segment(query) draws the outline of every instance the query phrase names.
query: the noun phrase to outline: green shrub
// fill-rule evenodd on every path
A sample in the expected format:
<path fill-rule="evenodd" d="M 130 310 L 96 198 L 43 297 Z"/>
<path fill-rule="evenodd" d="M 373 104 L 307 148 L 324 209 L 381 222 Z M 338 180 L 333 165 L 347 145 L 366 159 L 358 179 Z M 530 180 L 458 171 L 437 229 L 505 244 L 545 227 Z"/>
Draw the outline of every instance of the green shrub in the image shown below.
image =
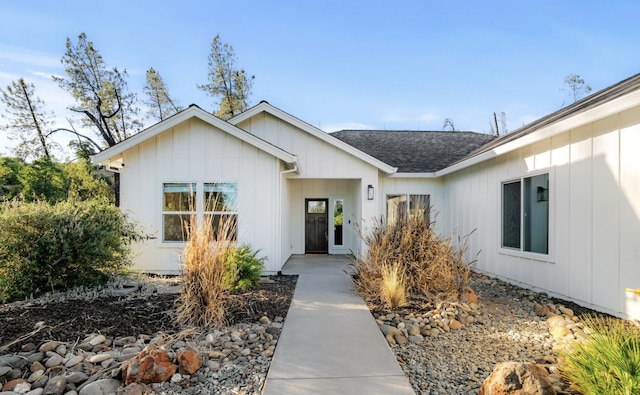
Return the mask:
<path fill-rule="evenodd" d="M 583 321 L 591 334 L 586 341 L 580 343 L 574 348 L 561 354 L 561 373 L 571 383 L 573 388 L 586 395 L 595 394 L 630 395 L 640 394 L 640 330 L 630 322 L 614 318 L 606 318 L 594 316 L 589 316 Z"/>
<path fill-rule="evenodd" d="M 225 262 L 226 267 L 226 271 L 224 279 L 224 286 L 231 291 L 243 291 L 254 288 L 258 285 L 262 271 L 264 270 L 264 262 L 265 258 L 257 258 L 258 251 L 252 252 L 250 245 L 244 245 L 240 247 L 229 246 Z"/>
<path fill-rule="evenodd" d="M 130 266 L 130 243 L 141 239 L 142 235 L 118 208 L 100 201 L 73 202 L 63 202 L 52 205 L 42 202 L 27 203 L 14 201 L 3 204 L 0 214 L 0 302 L 56 290 L 63 290 L 80 286 L 94 286 L 107 281 Z"/>

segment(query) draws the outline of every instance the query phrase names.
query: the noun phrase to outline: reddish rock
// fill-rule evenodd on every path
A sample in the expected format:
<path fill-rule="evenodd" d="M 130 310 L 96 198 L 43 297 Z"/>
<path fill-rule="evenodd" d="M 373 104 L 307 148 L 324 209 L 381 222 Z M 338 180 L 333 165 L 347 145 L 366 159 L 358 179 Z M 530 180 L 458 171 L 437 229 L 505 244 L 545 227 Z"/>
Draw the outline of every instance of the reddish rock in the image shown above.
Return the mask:
<path fill-rule="evenodd" d="M 18 384 L 24 383 L 28 382 L 25 379 L 21 378 L 16 378 L 5 383 L 2 387 L 2 391 L 13 391 Z"/>
<path fill-rule="evenodd" d="M 166 352 L 155 349 L 143 351 L 136 357 L 124 363 L 122 369 L 122 375 L 125 386 L 134 383 L 140 383 L 147 384 L 167 381 L 177 371 L 177 366 L 171 362 Z"/>
<path fill-rule="evenodd" d="M 462 291 L 461 300 L 468 303 L 478 303 L 478 299 L 477 296 L 471 287 L 465 286 Z"/>
<path fill-rule="evenodd" d="M 202 365 L 203 361 L 199 354 L 192 350 L 188 349 L 178 351 L 176 358 L 179 366 L 178 371 L 181 375 L 190 375 L 196 372 Z"/>
<path fill-rule="evenodd" d="M 544 368 L 534 364 L 514 362 L 503 362 L 496 365 L 492 373 L 487 377 L 479 391 L 479 395 L 557 395 L 554 389 L 548 378 L 549 374 Z"/>

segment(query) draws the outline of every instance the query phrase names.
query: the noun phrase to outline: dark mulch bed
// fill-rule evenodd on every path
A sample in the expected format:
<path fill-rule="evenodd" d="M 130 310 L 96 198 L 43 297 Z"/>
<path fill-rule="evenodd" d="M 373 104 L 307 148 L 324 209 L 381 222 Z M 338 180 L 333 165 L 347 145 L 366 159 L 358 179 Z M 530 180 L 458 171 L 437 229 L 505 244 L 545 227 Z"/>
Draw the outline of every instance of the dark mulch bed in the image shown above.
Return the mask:
<path fill-rule="evenodd" d="M 63 301 L 44 304 L 30 303 L 19 303 L 8 306 L 0 306 L 0 353 L 19 351 L 21 346 L 26 343 L 39 344 L 48 340 L 70 341 L 83 340 L 87 334 L 100 333 L 111 338 L 124 336 L 153 335 L 159 332 L 171 335 L 183 330 L 175 320 L 175 302 L 178 294 L 134 294 L 126 296 L 113 296 Z M 285 317 L 287 313 L 295 288 L 297 276 L 272 276 L 273 283 L 265 283 L 252 290 L 233 294 L 227 301 L 226 315 L 228 325 L 257 322 L 263 315 L 273 319 L 278 316 Z M 2 351 L 2 347 L 21 337 L 25 339 Z"/>

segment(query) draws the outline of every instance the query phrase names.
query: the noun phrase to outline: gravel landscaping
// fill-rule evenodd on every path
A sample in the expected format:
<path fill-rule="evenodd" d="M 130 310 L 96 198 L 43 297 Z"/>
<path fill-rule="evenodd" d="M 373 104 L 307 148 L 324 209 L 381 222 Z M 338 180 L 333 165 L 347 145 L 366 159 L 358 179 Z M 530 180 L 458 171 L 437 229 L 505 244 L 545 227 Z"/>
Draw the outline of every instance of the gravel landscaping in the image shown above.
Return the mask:
<path fill-rule="evenodd" d="M 23 393 L 34 395 L 53 393 L 70 394 L 105 394 L 117 387 L 119 393 L 194 394 L 260 394 L 295 287 L 296 276 L 271 277 L 256 290 L 234 295 L 228 305 L 228 325 L 217 330 L 207 331 L 184 330 L 175 324 L 173 284 L 146 286 L 133 292 L 125 288 L 17 302 L 0 307 L 0 383 L 20 381 L 8 394 Z M 574 394 L 560 378 L 557 371 L 557 351 L 582 335 L 580 316 L 590 310 L 474 273 L 470 285 L 478 297 L 478 302 L 413 305 L 392 312 L 372 303 L 370 309 L 417 394 L 475 394 L 498 362 L 511 361 L 537 363 L 546 369 L 555 388 L 561 394 Z M 177 373 L 164 383 L 122 386 L 121 364 L 148 348 L 164 349 L 172 360 L 184 349 L 196 350 L 202 357 L 202 367 L 190 374 Z"/>
<path fill-rule="evenodd" d="M 1 394 L 27 393 L 31 395 L 48 394 L 110 394 L 118 388 L 119 393 L 196 394 L 260 394 L 294 290 L 297 276 L 274 276 L 264 280 L 257 289 L 233 294 L 227 303 L 227 326 L 215 330 L 203 331 L 179 327 L 175 322 L 175 303 L 177 288 L 171 281 L 145 283 L 141 286 L 110 288 L 99 291 L 73 292 L 0 306 L 0 384 L 3 388 Z M 162 349 L 172 361 L 181 350 L 195 350 L 201 357 L 202 366 L 195 372 L 188 374 L 174 373 L 167 382 L 145 385 L 132 384 L 124 389 L 121 383 L 122 363 L 129 360 L 145 349 Z"/>
<path fill-rule="evenodd" d="M 550 380 L 558 394 L 577 394 L 560 378 L 557 368 L 557 351 L 570 345 L 584 335 L 580 315 L 594 312 L 571 303 L 549 298 L 544 294 L 533 292 L 496 279 L 474 274 L 469 284 L 478 297 L 478 303 L 444 303 L 433 306 L 415 307 L 394 312 L 375 305 L 369 305 L 383 333 L 395 332 L 397 336 L 387 337 L 391 347 L 417 394 L 477 394 L 482 384 L 499 362 L 513 361 L 538 364 L 548 371 Z"/>

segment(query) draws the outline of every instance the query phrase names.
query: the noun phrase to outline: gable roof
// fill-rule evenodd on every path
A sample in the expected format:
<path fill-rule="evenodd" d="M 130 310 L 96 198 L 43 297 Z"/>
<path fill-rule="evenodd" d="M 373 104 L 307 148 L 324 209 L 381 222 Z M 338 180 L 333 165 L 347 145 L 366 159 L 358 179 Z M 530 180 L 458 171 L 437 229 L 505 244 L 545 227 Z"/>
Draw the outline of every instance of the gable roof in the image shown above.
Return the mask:
<path fill-rule="evenodd" d="M 192 118 L 196 118 L 216 127 L 229 134 L 289 164 L 297 164 L 297 157 L 268 142 L 221 119 L 202 109 L 193 103 L 187 109 L 183 110 L 164 120 L 140 132 L 117 144 L 91 156 L 92 160 L 99 163 L 111 160 L 127 150 L 183 122 Z"/>
<path fill-rule="evenodd" d="M 261 101 L 259 104 L 232 118 L 228 122 L 236 125 L 262 112 L 265 112 L 290 124 L 327 143 L 358 158 L 385 173 L 392 174 L 396 172 L 397 168 L 392 163 L 386 162 L 366 151 L 362 150 L 339 139 L 334 136 L 319 129 L 273 106 L 265 101 Z"/>
<path fill-rule="evenodd" d="M 570 105 L 541 118 L 498 138 L 470 153 L 464 158 L 439 172 L 438 175 L 444 175 L 517 149 L 525 145 L 559 134 L 588 123 L 593 122 L 636 106 L 640 103 L 640 73 L 633 76 L 600 91 L 594 93 Z"/>
<path fill-rule="evenodd" d="M 481 146 L 495 139 L 495 136 L 472 132 L 418 131 L 352 130 L 344 130 L 330 134 L 338 139 L 386 163 L 398 168 L 398 173 L 432 173 L 445 168 L 463 158 Z"/>

